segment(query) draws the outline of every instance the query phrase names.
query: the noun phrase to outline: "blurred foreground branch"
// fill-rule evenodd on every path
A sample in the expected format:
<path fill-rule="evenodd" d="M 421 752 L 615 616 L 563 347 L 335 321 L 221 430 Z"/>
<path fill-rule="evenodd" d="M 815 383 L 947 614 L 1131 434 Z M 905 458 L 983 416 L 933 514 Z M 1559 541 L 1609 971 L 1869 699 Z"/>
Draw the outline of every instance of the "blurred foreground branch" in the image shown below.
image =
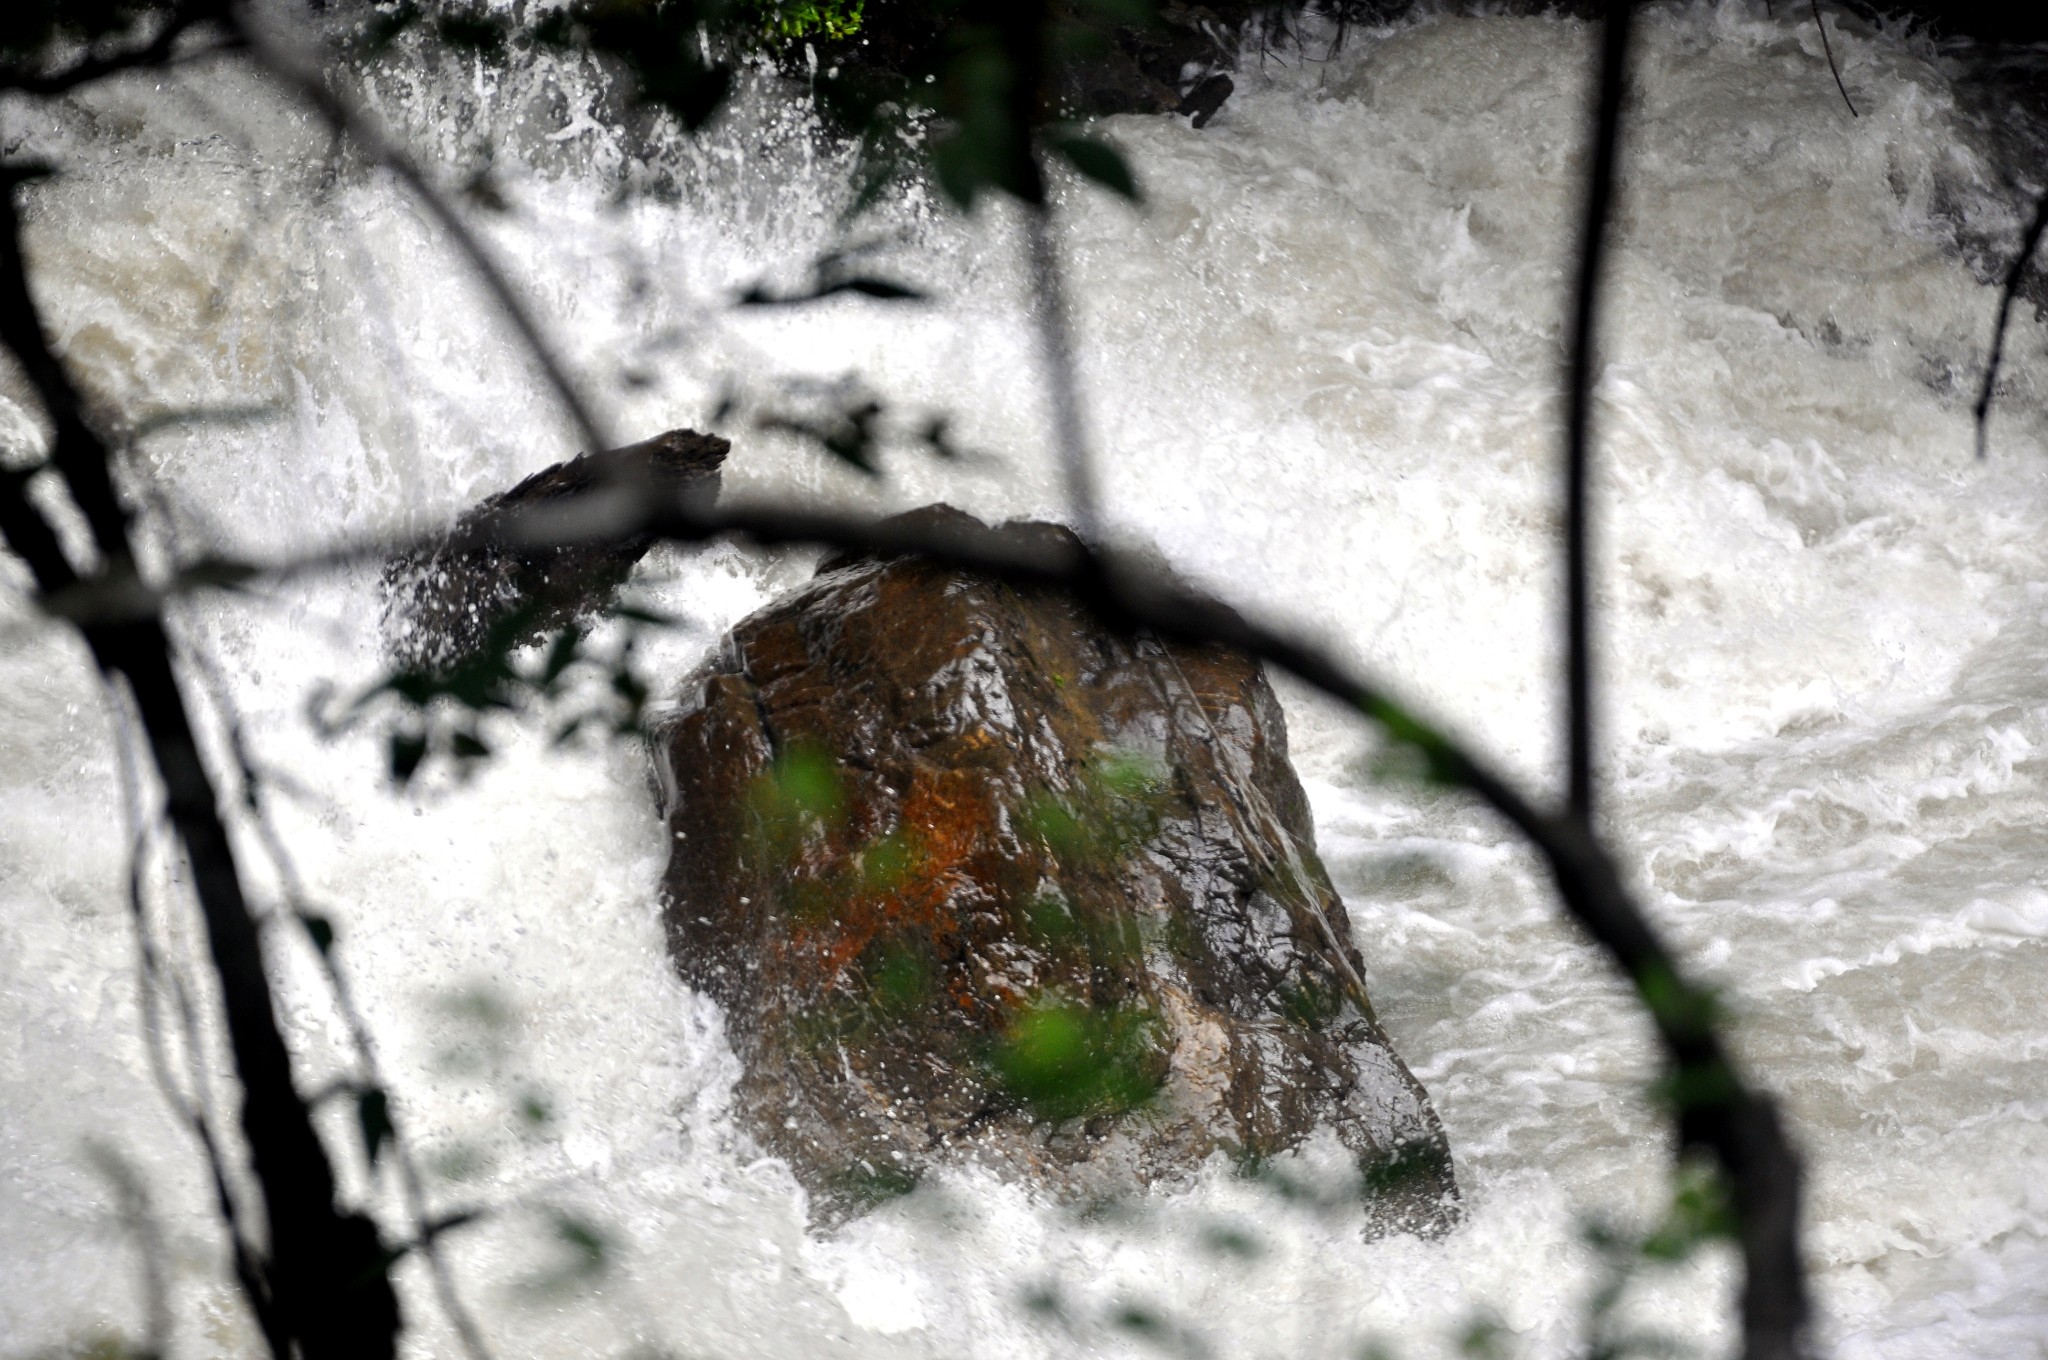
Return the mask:
<path fill-rule="evenodd" d="M 258 930 L 172 661 L 161 612 L 153 608 L 79 627 L 100 671 L 125 678 L 165 792 L 167 813 L 188 861 L 225 1007 L 228 1041 L 243 1089 L 241 1124 L 264 1203 L 268 1246 L 259 1281 L 246 1281 L 250 1304 L 274 1348 L 288 1338 L 307 1360 L 375 1360 L 395 1354 L 399 1314 L 377 1228 L 369 1219 L 336 1207 L 334 1172 L 293 1083 L 291 1059 L 279 1029 Z M 16 197 L 23 174 L 0 171 L 0 339 L 21 365 L 56 431 L 48 459 L 90 528 L 101 580 L 135 579 L 135 557 L 127 512 L 113 487 L 109 447 L 85 419 L 82 398 L 49 344 L 29 286 Z M 82 575 L 28 491 L 29 475 L 0 475 L 0 539 L 27 564 L 43 593 L 76 586 Z"/>
<path fill-rule="evenodd" d="M 814 546 L 886 556 L 916 556 L 1019 586 L 1064 591 L 1113 629 L 1150 632 L 1179 643 L 1232 647 L 1276 666 L 1377 723 L 1389 738 L 1418 752 L 1433 779 L 1476 795 L 1520 831 L 1540 853 L 1567 911 L 1631 981 L 1656 1026 L 1684 1149 L 1709 1151 L 1728 1179 L 1746 1274 L 1744 1322 L 1746 1360 L 1793 1360 L 1803 1354 L 1805 1298 L 1799 1236 L 1800 1169 L 1773 1101 L 1742 1078 L 1721 1036 L 1721 1023 L 1712 995 L 1687 979 L 1625 886 L 1610 855 L 1575 810 L 1542 808 L 1475 752 L 1412 714 L 1386 691 L 1315 647 L 1251 620 L 1213 598 L 1158 579 L 1121 553 L 1101 547 L 1050 548 L 979 526 L 874 519 L 840 513 L 769 507 L 708 508 L 682 497 L 663 499 L 644 487 L 609 485 L 569 499 L 481 518 L 454 539 L 363 543 L 266 564 L 218 558 L 195 564 L 167 587 L 176 590 L 303 575 L 374 562 L 443 542 L 454 551 L 556 549 L 648 537 L 686 544 L 733 536 L 765 547 Z M 104 611 L 121 597 L 71 593 L 45 604 Z"/>

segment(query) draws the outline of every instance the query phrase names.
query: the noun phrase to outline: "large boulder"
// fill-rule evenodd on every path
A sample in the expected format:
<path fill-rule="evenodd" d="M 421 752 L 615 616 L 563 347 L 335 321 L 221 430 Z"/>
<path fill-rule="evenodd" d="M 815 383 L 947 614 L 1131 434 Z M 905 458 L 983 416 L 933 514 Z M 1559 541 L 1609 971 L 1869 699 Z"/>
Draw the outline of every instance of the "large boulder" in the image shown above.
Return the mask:
<path fill-rule="evenodd" d="M 1284 717 L 1258 663 L 1240 654 L 1112 634 L 1064 597 L 913 560 L 830 559 L 806 588 L 737 626 L 723 659 L 656 734 L 671 849 L 664 905 L 669 944 L 684 979 L 721 1002 L 743 1071 L 735 1097 L 742 1121 L 764 1148 L 786 1160 L 825 1219 L 839 1218 L 940 1163 L 976 1163 L 1075 1195 L 1115 1194 L 1186 1172 L 1216 1152 L 1253 1165 L 1327 1128 L 1354 1153 L 1380 1226 L 1437 1227 L 1451 1220 L 1457 1195 L 1447 1144 L 1429 1100 L 1374 1019 L 1348 917 L 1314 849 L 1310 809 L 1288 761 Z M 1015 535 L 1066 535 L 1053 525 L 1010 525 Z"/>
<path fill-rule="evenodd" d="M 669 501 L 686 494 L 709 506 L 718 493 L 721 467 L 731 445 L 721 437 L 679 428 L 619 449 L 584 454 L 541 470 L 507 490 L 487 497 L 458 518 L 445 537 L 388 561 L 382 575 L 385 638 L 394 658 L 411 669 L 448 671 L 487 648 L 505 651 L 532 644 L 605 608 L 655 540 L 645 536 L 557 548 L 517 549 L 493 544 L 475 548 L 456 546 L 514 512 L 565 502 L 601 489 L 616 489 Z"/>

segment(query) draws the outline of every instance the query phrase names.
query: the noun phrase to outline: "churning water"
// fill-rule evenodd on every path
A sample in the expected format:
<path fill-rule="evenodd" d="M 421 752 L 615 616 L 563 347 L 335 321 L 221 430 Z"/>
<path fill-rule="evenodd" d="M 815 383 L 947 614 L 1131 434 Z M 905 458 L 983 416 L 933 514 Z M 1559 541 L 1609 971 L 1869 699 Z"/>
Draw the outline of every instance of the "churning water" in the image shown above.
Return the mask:
<path fill-rule="evenodd" d="M 1732 1006 L 1745 1059 L 1788 1103 L 1812 1167 L 1808 1241 L 1827 1337 L 1842 1357 L 2043 1356 L 2048 1339 L 2048 472 L 2041 344 L 2026 307 L 1990 461 L 1972 461 L 1968 406 L 1995 304 L 1982 253 L 2017 241 L 2016 206 L 1933 51 L 1844 21 L 1833 41 L 1861 117 L 1844 110 L 1811 28 L 1732 2 L 1646 15 L 1599 412 L 1609 823 L 1652 912 Z M 1222 1169 L 1088 1217 L 972 1176 L 945 1179 L 832 1234 L 812 1234 L 787 1171 L 753 1154 L 722 1112 L 734 1071 L 716 1012 L 671 977 L 653 900 L 663 849 L 636 749 L 572 749 L 506 726 L 487 770 L 392 793 L 372 734 L 321 739 L 304 718 L 315 686 L 360 687 L 379 665 L 373 570 L 186 606 L 181 632 L 226 678 L 302 874 L 327 910 L 438 1206 L 494 1210 L 448 1239 L 461 1283 L 503 1356 L 1077 1354 L 1440 1355 L 1484 1317 L 1509 1355 L 1568 1354 L 1600 1270 L 1585 1222 L 1647 1223 L 1669 1190 L 1646 1027 L 1502 826 L 1467 803 L 1378 778 L 1368 736 L 1290 691 L 1295 753 L 1388 1030 L 1437 1100 L 1458 1158 L 1470 1216 L 1446 1241 L 1363 1240 L 1355 1211 L 1288 1200 Z M 1376 671 L 1541 786 L 1554 768 L 1557 365 L 1591 31 L 1570 20 L 1439 18 L 1250 66 L 1212 127 L 1134 117 L 1105 124 L 1143 177 L 1143 211 L 1070 186 L 1061 199 L 1086 390 L 1115 532 Z M 7 122 L 7 138 L 68 171 L 31 194 L 36 282 L 68 357 L 109 414 L 134 424 L 201 407 L 241 418 L 147 426 L 131 465 L 185 546 L 272 553 L 428 524 L 576 447 L 546 388 L 417 204 L 248 76 L 199 68 Z M 843 167 L 782 103 L 754 97 L 698 143 L 616 133 L 589 74 L 551 66 L 497 75 L 457 64 L 380 85 L 379 106 L 431 163 L 489 170 L 509 209 L 476 220 L 625 438 L 706 420 L 735 395 L 728 493 L 1058 515 L 1013 220 L 993 211 L 965 223 L 911 194 L 842 229 Z M 0 658 L 0 1334 L 13 1354 L 142 1327 L 141 1255 L 109 1167 L 126 1165 L 160 1226 L 179 1356 L 251 1353 L 196 1150 L 151 1084 L 138 1014 L 114 723 L 78 644 L 32 616 L 10 562 Z M 804 564 L 724 547 L 651 558 L 637 591 L 691 624 L 641 649 L 670 692 L 717 632 L 802 576 Z M 905 427 L 950 411 L 962 462 L 898 452 L 877 486 L 749 423 L 748 412 L 825 397 L 855 373 Z M 818 251 L 869 242 L 868 268 L 936 293 L 928 307 L 726 308 L 752 282 L 793 287 Z M 1634 1320 L 1713 1354 L 1726 1348 L 1730 1260 L 1713 1254 L 1638 1287 Z M 296 933 L 275 931 L 275 960 L 308 1090 L 350 1071 L 347 1036 Z M 150 911 L 178 959 L 195 958 L 193 914 L 158 855 Z M 451 1355 L 455 1340 L 407 1263 L 413 1353 Z M 609 1269 L 587 1280 L 551 1226 L 568 1214 L 603 1231 Z M 15 377 L 0 378 L 0 436 L 18 461 L 38 438 Z M 321 1117 L 344 1152 L 351 1111 L 330 1100 Z M 243 854 L 272 899 L 275 878 L 252 839 Z"/>

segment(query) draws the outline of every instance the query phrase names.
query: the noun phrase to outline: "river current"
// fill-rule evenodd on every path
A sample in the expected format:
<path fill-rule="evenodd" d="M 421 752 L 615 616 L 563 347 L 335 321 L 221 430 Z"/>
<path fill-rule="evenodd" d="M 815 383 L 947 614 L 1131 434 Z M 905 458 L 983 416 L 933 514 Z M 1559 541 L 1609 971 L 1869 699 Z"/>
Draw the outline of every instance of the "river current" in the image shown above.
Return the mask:
<path fill-rule="evenodd" d="M 1696 971 L 1721 986 L 1746 1063 L 1787 1105 L 1810 1164 L 1808 1242 L 1825 1340 L 1845 1359 L 2048 1356 L 2048 444 L 2041 331 L 2020 307 L 1988 461 L 1974 460 L 1970 412 L 2004 260 L 2026 214 L 1943 55 L 1919 38 L 1828 16 L 1851 118 L 1811 26 L 1732 1 L 1644 14 L 1598 408 L 1605 819 L 1645 902 Z M 1602 1265 L 1584 1226 L 1651 1222 L 1670 1190 L 1647 1028 L 1599 957 L 1565 926 L 1531 858 L 1490 815 L 1388 775 L 1367 732 L 1283 682 L 1295 755 L 1387 1029 L 1443 1114 L 1466 1195 L 1467 1221 L 1443 1241 L 1364 1237 L 1355 1207 L 1284 1196 L 1222 1168 L 1086 1214 L 971 1175 L 945 1176 L 837 1231 L 812 1231 L 787 1169 L 748 1148 L 723 1111 L 735 1070 L 714 1006 L 685 992 L 665 961 L 654 893 L 664 850 L 637 746 L 550 747 L 542 725 L 491 728 L 499 756 L 467 781 L 438 768 L 396 793 L 372 731 L 323 738 L 305 717 L 317 687 L 360 688 L 380 666 L 374 569 L 183 605 L 179 633 L 222 677 L 308 891 L 337 922 L 342 957 L 437 1205 L 492 1211 L 446 1239 L 456 1274 L 500 1356 L 695 1356 L 1446 1355 L 1483 1322 L 1504 1356 L 1572 1354 Z M 1103 123 L 1143 181 L 1142 209 L 1066 184 L 1059 217 L 1110 531 L 1378 674 L 1538 788 L 1555 788 L 1558 364 L 1592 30 L 1568 19 L 1431 17 L 1247 64 L 1214 124 L 1127 117 Z M 507 74 L 455 62 L 377 84 L 375 104 L 425 160 L 459 179 L 500 148 L 469 211 L 623 440 L 728 414 L 727 495 L 905 507 L 943 497 L 985 516 L 1060 515 L 1014 219 L 996 208 L 966 220 L 908 190 L 846 227 L 844 167 L 790 102 L 751 94 L 700 140 L 619 133 L 590 72 L 547 64 Z M 329 541 L 419 530 L 577 448 L 576 434 L 447 241 L 393 181 L 333 155 L 328 136 L 259 80 L 205 65 L 43 112 L 5 109 L 6 142 L 66 171 L 29 194 L 35 282 L 64 352 L 108 417 L 139 430 L 128 470 L 182 547 L 281 554 Z M 77 642 L 33 616 L 13 562 L 0 563 L 0 1342 L 10 1356 L 142 1331 L 142 1254 L 112 1166 L 146 1188 L 181 1357 L 252 1354 L 198 1152 L 152 1085 L 139 1015 L 114 719 Z M 804 576 L 807 560 L 724 547 L 651 556 L 632 592 L 686 622 L 641 648 L 666 697 L 724 629 Z M 857 380 L 905 431 L 950 412 L 956 462 L 899 447 L 874 482 L 750 421 L 771 406 L 841 399 Z M 1710 1356 L 1728 1348 L 1731 1259 L 1713 1250 L 1635 1287 L 1630 1318 Z M 312 1091 L 348 1071 L 349 1039 L 301 939 L 271 933 L 291 1040 Z M 749 285 L 795 288 L 818 252 L 847 245 L 933 301 L 732 309 Z M 193 911 L 160 853 L 147 871 L 151 914 L 175 959 L 196 959 Z M 401 1265 L 416 1356 L 458 1353 L 415 1263 Z M 38 439 L 21 382 L 0 376 L 0 452 L 22 460 Z M 321 1110 L 339 1159 L 356 1161 L 346 1100 Z M 276 872 L 245 837 L 258 896 L 276 901 Z M 391 1183 L 350 1185 L 396 1214 Z"/>

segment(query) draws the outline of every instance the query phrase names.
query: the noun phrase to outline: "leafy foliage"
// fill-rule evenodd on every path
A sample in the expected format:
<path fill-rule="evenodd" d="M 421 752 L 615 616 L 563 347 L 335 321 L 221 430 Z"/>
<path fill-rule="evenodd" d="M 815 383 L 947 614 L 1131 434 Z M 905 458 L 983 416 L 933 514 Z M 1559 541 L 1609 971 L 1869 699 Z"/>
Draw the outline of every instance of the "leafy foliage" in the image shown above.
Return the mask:
<path fill-rule="evenodd" d="M 774 36 L 784 39 L 800 39 L 816 35 L 832 38 L 849 38 L 861 29 L 866 0 L 756 0 L 764 26 Z"/>
<path fill-rule="evenodd" d="M 1057 997 L 1043 998 L 1021 1011 L 990 1058 L 990 1068 L 1000 1088 L 1029 1107 L 1037 1118 L 1053 1123 L 1079 1117 L 1123 1114 L 1152 1100 L 1164 1078 L 1155 1016 L 1138 1008 L 1089 1008 Z"/>
<path fill-rule="evenodd" d="M 1022 827 L 1063 861 L 1098 866 L 1111 865 L 1156 832 L 1168 776 L 1157 760 L 1141 752 L 1106 751 L 1081 776 L 1073 789 L 1062 795 L 1045 791 L 1030 798 L 1022 810 Z"/>

